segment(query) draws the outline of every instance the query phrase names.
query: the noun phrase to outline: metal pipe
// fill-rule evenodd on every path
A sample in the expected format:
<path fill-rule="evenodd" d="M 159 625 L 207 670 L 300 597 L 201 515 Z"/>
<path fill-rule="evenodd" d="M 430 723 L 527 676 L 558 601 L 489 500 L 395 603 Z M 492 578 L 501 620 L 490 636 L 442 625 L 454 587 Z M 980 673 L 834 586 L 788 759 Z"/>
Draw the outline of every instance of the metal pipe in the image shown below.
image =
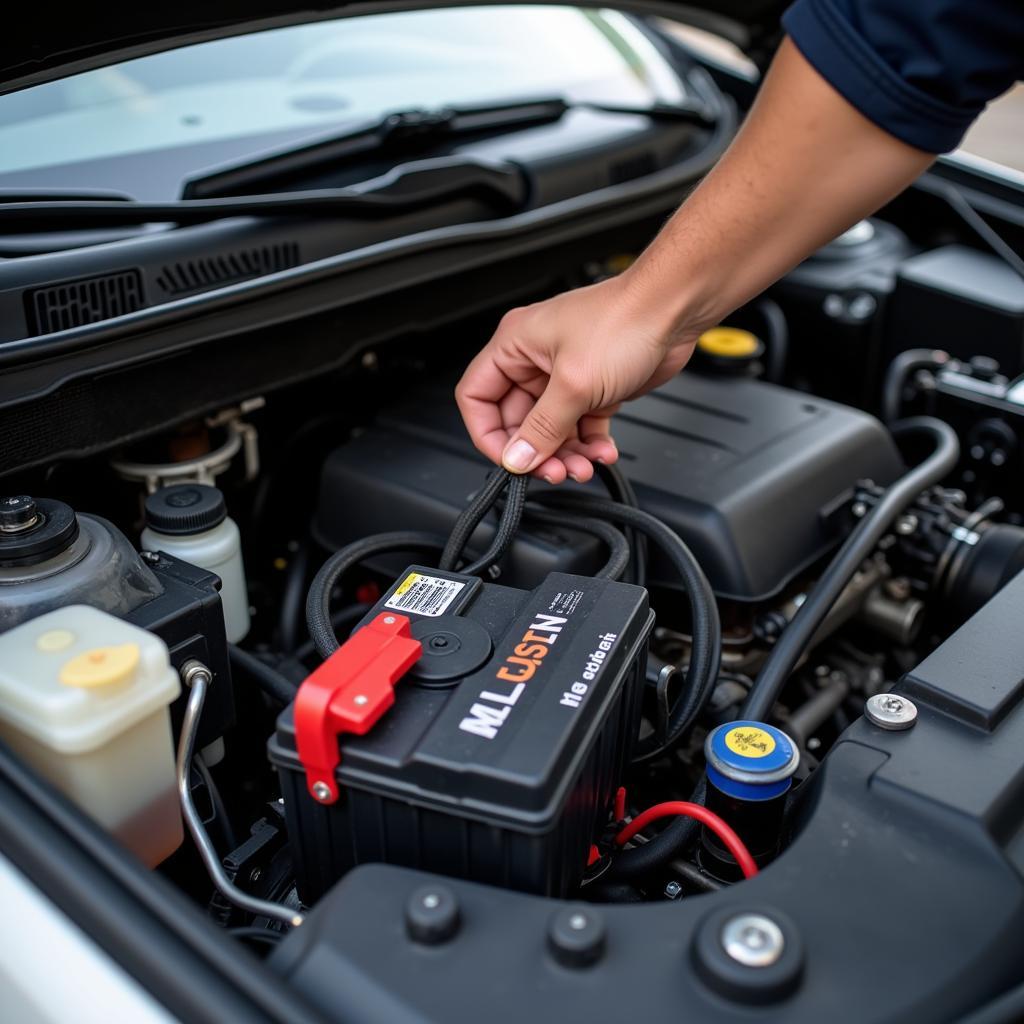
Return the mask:
<path fill-rule="evenodd" d="M 206 869 L 214 885 L 226 899 L 244 911 L 295 926 L 303 924 L 303 915 L 283 905 L 255 897 L 239 889 L 228 877 L 205 829 L 192 797 L 189 779 L 199 721 L 208 689 L 212 681 L 212 672 L 198 660 L 191 660 L 181 667 L 181 675 L 184 683 L 190 690 L 183 720 L 177 751 L 177 784 L 184 818 Z"/>
<path fill-rule="evenodd" d="M 850 691 L 849 683 L 844 679 L 835 679 L 830 681 L 820 690 L 793 712 L 786 724 L 786 731 L 801 746 L 805 745 L 808 738 L 821 727 L 841 705 Z"/>

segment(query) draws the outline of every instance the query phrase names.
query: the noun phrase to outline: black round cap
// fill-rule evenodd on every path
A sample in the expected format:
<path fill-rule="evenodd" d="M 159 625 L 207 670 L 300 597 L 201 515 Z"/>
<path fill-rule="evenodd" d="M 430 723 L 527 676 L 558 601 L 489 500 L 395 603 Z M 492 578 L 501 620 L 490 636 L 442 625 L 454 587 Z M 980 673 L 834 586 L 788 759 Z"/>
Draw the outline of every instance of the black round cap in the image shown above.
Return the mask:
<path fill-rule="evenodd" d="M 491 637 L 487 630 L 477 622 L 455 615 L 444 615 L 433 618 L 418 618 L 412 623 L 411 633 L 422 645 L 422 654 L 409 674 L 425 687 L 441 687 L 454 684 L 477 669 L 487 661 L 492 651 Z"/>
<path fill-rule="evenodd" d="M 172 535 L 186 535 L 198 533 L 211 529 L 224 521 L 227 515 L 226 505 L 222 492 L 216 487 L 200 484 L 188 483 L 165 487 L 148 496 L 145 502 L 145 524 L 156 532 Z"/>
<path fill-rule="evenodd" d="M 79 524 L 74 510 L 65 503 L 49 499 L 34 499 L 25 495 L 0 497 L 0 566 L 10 567 L 39 564 L 63 552 L 73 544 L 79 533 Z"/>
<path fill-rule="evenodd" d="M 452 890 L 442 885 L 428 885 L 417 889 L 410 897 L 406 904 L 405 919 L 407 935 L 414 941 L 426 945 L 435 945 L 448 941 L 458 932 L 461 919 L 458 903 Z"/>
<path fill-rule="evenodd" d="M 548 932 L 548 946 L 555 959 L 564 966 L 576 968 L 588 967 L 601 959 L 606 947 L 606 929 L 602 915 L 590 905 L 570 905 L 556 912 L 550 921 Z"/>

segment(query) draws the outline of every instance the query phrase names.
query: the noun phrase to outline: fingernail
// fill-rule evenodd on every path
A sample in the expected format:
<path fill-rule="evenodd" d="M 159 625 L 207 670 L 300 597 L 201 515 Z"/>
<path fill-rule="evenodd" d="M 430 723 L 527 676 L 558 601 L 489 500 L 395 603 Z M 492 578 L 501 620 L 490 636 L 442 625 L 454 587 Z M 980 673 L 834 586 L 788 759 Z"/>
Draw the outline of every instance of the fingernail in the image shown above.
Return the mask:
<path fill-rule="evenodd" d="M 516 439 L 507 446 L 502 457 L 503 466 L 511 472 L 522 473 L 529 470 L 537 456 L 537 452 L 529 443 L 522 439 Z"/>
<path fill-rule="evenodd" d="M 602 465 L 606 465 L 606 461 L 603 457 L 598 457 L 595 461 L 600 464 Z"/>
<path fill-rule="evenodd" d="M 554 478 L 549 475 L 544 475 L 543 480 L 550 485 L 554 485 Z"/>
<path fill-rule="evenodd" d="M 575 482 L 580 483 L 580 479 L 577 475 L 573 473 L 568 473 L 569 477 Z"/>

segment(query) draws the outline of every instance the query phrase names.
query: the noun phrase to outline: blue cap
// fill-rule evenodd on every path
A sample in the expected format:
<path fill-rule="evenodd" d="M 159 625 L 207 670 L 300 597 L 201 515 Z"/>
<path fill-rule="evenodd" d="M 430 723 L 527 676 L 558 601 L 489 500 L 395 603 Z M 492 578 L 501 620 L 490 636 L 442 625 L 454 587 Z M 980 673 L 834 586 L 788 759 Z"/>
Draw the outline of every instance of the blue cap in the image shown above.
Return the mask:
<path fill-rule="evenodd" d="M 799 751 L 791 739 L 782 731 L 765 723 L 753 721 L 735 721 L 718 726 L 708 734 L 705 744 L 708 780 L 724 793 L 737 799 L 756 801 L 772 799 L 785 793 L 791 786 L 791 778 L 799 763 Z"/>

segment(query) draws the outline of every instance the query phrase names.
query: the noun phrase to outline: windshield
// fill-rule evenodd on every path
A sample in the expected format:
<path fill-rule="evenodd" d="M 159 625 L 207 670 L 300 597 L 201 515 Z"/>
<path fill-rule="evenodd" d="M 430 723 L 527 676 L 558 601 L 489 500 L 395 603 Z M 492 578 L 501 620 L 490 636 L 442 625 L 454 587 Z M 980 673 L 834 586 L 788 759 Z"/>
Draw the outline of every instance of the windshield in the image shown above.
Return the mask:
<path fill-rule="evenodd" d="M 544 96 L 617 103 L 678 102 L 681 83 L 648 40 L 627 18 L 609 11 L 508 6 L 441 10 L 355 17 L 262 32 L 187 47 L 114 65 L 0 97 L 0 174 L 195 144 L 273 136 L 276 142 L 321 135 L 340 126 L 398 110 L 449 105 L 471 105 Z"/>

